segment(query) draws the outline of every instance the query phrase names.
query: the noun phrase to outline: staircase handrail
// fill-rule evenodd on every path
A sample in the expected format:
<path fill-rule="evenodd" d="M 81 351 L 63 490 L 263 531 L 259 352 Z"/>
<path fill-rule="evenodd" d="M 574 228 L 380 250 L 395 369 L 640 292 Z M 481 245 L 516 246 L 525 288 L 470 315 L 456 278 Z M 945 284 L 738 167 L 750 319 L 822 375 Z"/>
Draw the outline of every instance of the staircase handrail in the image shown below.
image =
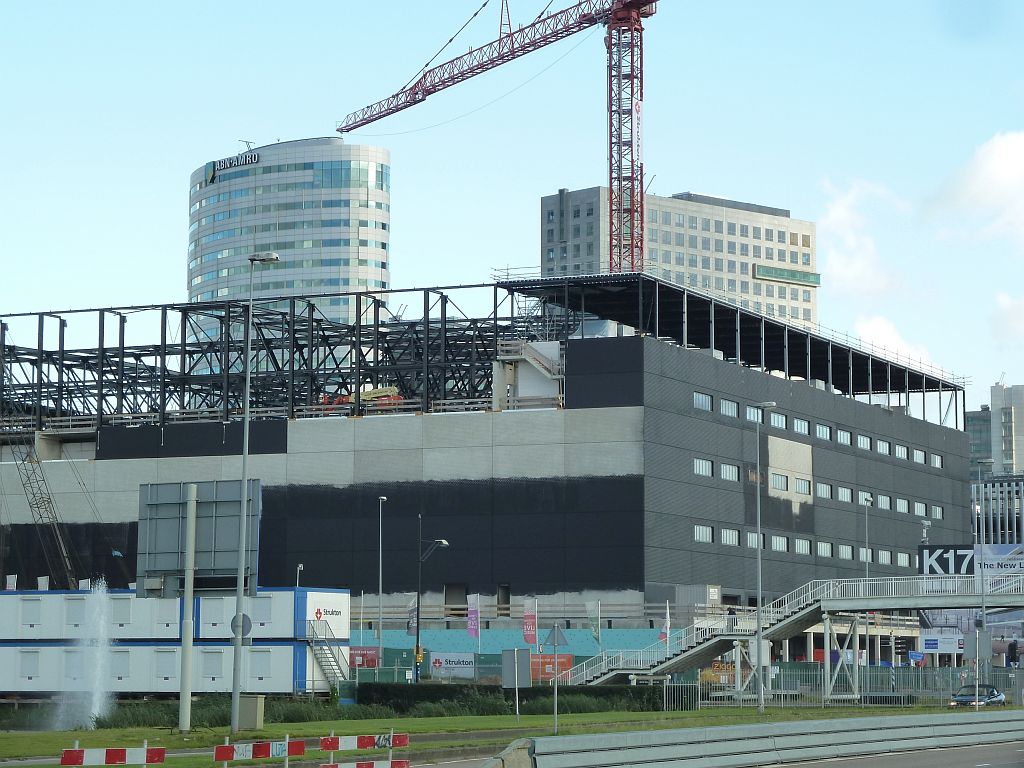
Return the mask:
<path fill-rule="evenodd" d="M 961 596 L 979 594 L 975 575 L 920 576 L 817 580 L 810 581 L 762 607 L 761 626 L 765 630 L 781 620 L 825 599 L 885 598 L 943 594 Z M 641 650 L 624 650 L 593 657 L 558 674 L 560 684 L 581 684 L 614 670 L 619 671 L 646 670 L 659 663 L 726 634 L 744 636 L 756 635 L 756 620 L 739 625 L 735 616 L 704 618 L 689 627 L 669 633 L 669 637 Z M 985 578 L 987 587 L 991 594 L 1024 594 L 1024 576 L 1002 576 Z"/>

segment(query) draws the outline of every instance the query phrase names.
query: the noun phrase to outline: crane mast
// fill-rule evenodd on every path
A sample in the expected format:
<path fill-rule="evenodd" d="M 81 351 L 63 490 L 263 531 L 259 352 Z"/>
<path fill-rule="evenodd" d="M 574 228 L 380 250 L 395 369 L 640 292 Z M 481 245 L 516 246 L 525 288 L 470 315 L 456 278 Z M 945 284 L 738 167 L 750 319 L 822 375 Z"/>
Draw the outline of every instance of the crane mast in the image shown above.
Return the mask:
<path fill-rule="evenodd" d="M 643 19 L 655 14 L 656 3 L 639 0 L 585 0 L 513 31 L 508 21 L 507 0 L 503 0 L 499 39 L 425 71 L 410 85 L 390 97 L 348 115 L 337 128 L 338 133 L 346 133 L 403 110 L 444 89 L 597 24 L 607 26 L 608 86 L 609 272 L 644 271 L 644 194 L 641 134 L 641 116 L 643 97 Z"/>

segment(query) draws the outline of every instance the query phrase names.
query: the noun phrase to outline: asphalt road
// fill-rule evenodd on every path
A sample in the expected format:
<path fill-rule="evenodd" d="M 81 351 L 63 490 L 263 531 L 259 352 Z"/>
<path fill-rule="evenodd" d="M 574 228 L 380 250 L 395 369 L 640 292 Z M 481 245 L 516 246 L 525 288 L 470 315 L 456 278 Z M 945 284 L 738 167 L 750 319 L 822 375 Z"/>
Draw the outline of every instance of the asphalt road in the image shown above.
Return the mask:
<path fill-rule="evenodd" d="M 1024 768 L 1024 742 L 1010 742 L 1004 744 L 936 749 L 837 759 L 788 764 L 788 766 L 819 766 L 834 765 L 838 766 L 869 765 L 873 768 Z"/>

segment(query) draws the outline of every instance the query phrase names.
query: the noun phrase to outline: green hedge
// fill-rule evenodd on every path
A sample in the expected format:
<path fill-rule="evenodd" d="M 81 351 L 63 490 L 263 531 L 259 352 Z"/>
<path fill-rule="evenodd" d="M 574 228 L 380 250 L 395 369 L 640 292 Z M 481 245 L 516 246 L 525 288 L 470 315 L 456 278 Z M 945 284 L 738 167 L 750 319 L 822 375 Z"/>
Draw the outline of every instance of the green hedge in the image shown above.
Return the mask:
<path fill-rule="evenodd" d="M 448 714 L 484 715 L 509 713 L 514 709 L 514 691 L 494 685 L 460 684 L 456 685 L 421 682 L 417 685 L 385 683 L 362 683 L 358 689 L 359 704 L 388 707 L 400 715 L 429 716 L 441 713 L 441 703 Z M 661 711 L 663 704 L 663 691 L 657 686 L 604 685 L 600 686 L 559 686 L 559 707 L 560 711 L 592 712 L 601 711 Z M 524 706 L 550 711 L 552 707 L 553 688 L 547 685 L 520 689 L 520 711 L 525 711 Z"/>

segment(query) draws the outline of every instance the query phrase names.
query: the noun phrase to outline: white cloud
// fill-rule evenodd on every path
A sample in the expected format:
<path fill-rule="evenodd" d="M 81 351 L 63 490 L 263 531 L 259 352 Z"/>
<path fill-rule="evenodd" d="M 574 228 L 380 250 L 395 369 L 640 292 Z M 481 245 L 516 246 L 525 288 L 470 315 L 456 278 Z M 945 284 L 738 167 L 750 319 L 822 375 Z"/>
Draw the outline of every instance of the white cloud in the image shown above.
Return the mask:
<path fill-rule="evenodd" d="M 990 238 L 1009 237 L 1024 249 L 1024 131 L 998 133 L 978 148 L 971 159 L 954 178 L 943 197 L 945 202 L 979 218 L 983 235 Z"/>
<path fill-rule="evenodd" d="M 995 298 L 995 307 L 991 315 L 991 319 L 993 338 L 997 341 L 1004 344 L 1024 344 L 1024 297 L 1014 298 L 1004 293 L 998 293 Z"/>
<path fill-rule="evenodd" d="M 854 332 L 862 341 L 872 345 L 876 348 L 885 356 L 890 356 L 894 353 L 904 360 L 934 365 L 929 350 L 924 344 L 914 343 L 905 339 L 890 319 L 879 315 L 872 316 L 858 316 L 854 323 Z"/>
<path fill-rule="evenodd" d="M 870 221 L 876 217 L 879 205 L 890 211 L 906 212 L 908 206 L 884 186 L 862 180 L 855 180 L 847 189 L 839 189 L 827 180 L 823 184 L 825 192 L 829 197 L 824 215 L 818 221 L 818 255 L 822 265 L 823 283 L 837 294 L 848 294 L 863 297 L 867 294 L 883 295 L 897 288 L 897 281 L 891 268 L 884 264 L 872 233 Z"/>

